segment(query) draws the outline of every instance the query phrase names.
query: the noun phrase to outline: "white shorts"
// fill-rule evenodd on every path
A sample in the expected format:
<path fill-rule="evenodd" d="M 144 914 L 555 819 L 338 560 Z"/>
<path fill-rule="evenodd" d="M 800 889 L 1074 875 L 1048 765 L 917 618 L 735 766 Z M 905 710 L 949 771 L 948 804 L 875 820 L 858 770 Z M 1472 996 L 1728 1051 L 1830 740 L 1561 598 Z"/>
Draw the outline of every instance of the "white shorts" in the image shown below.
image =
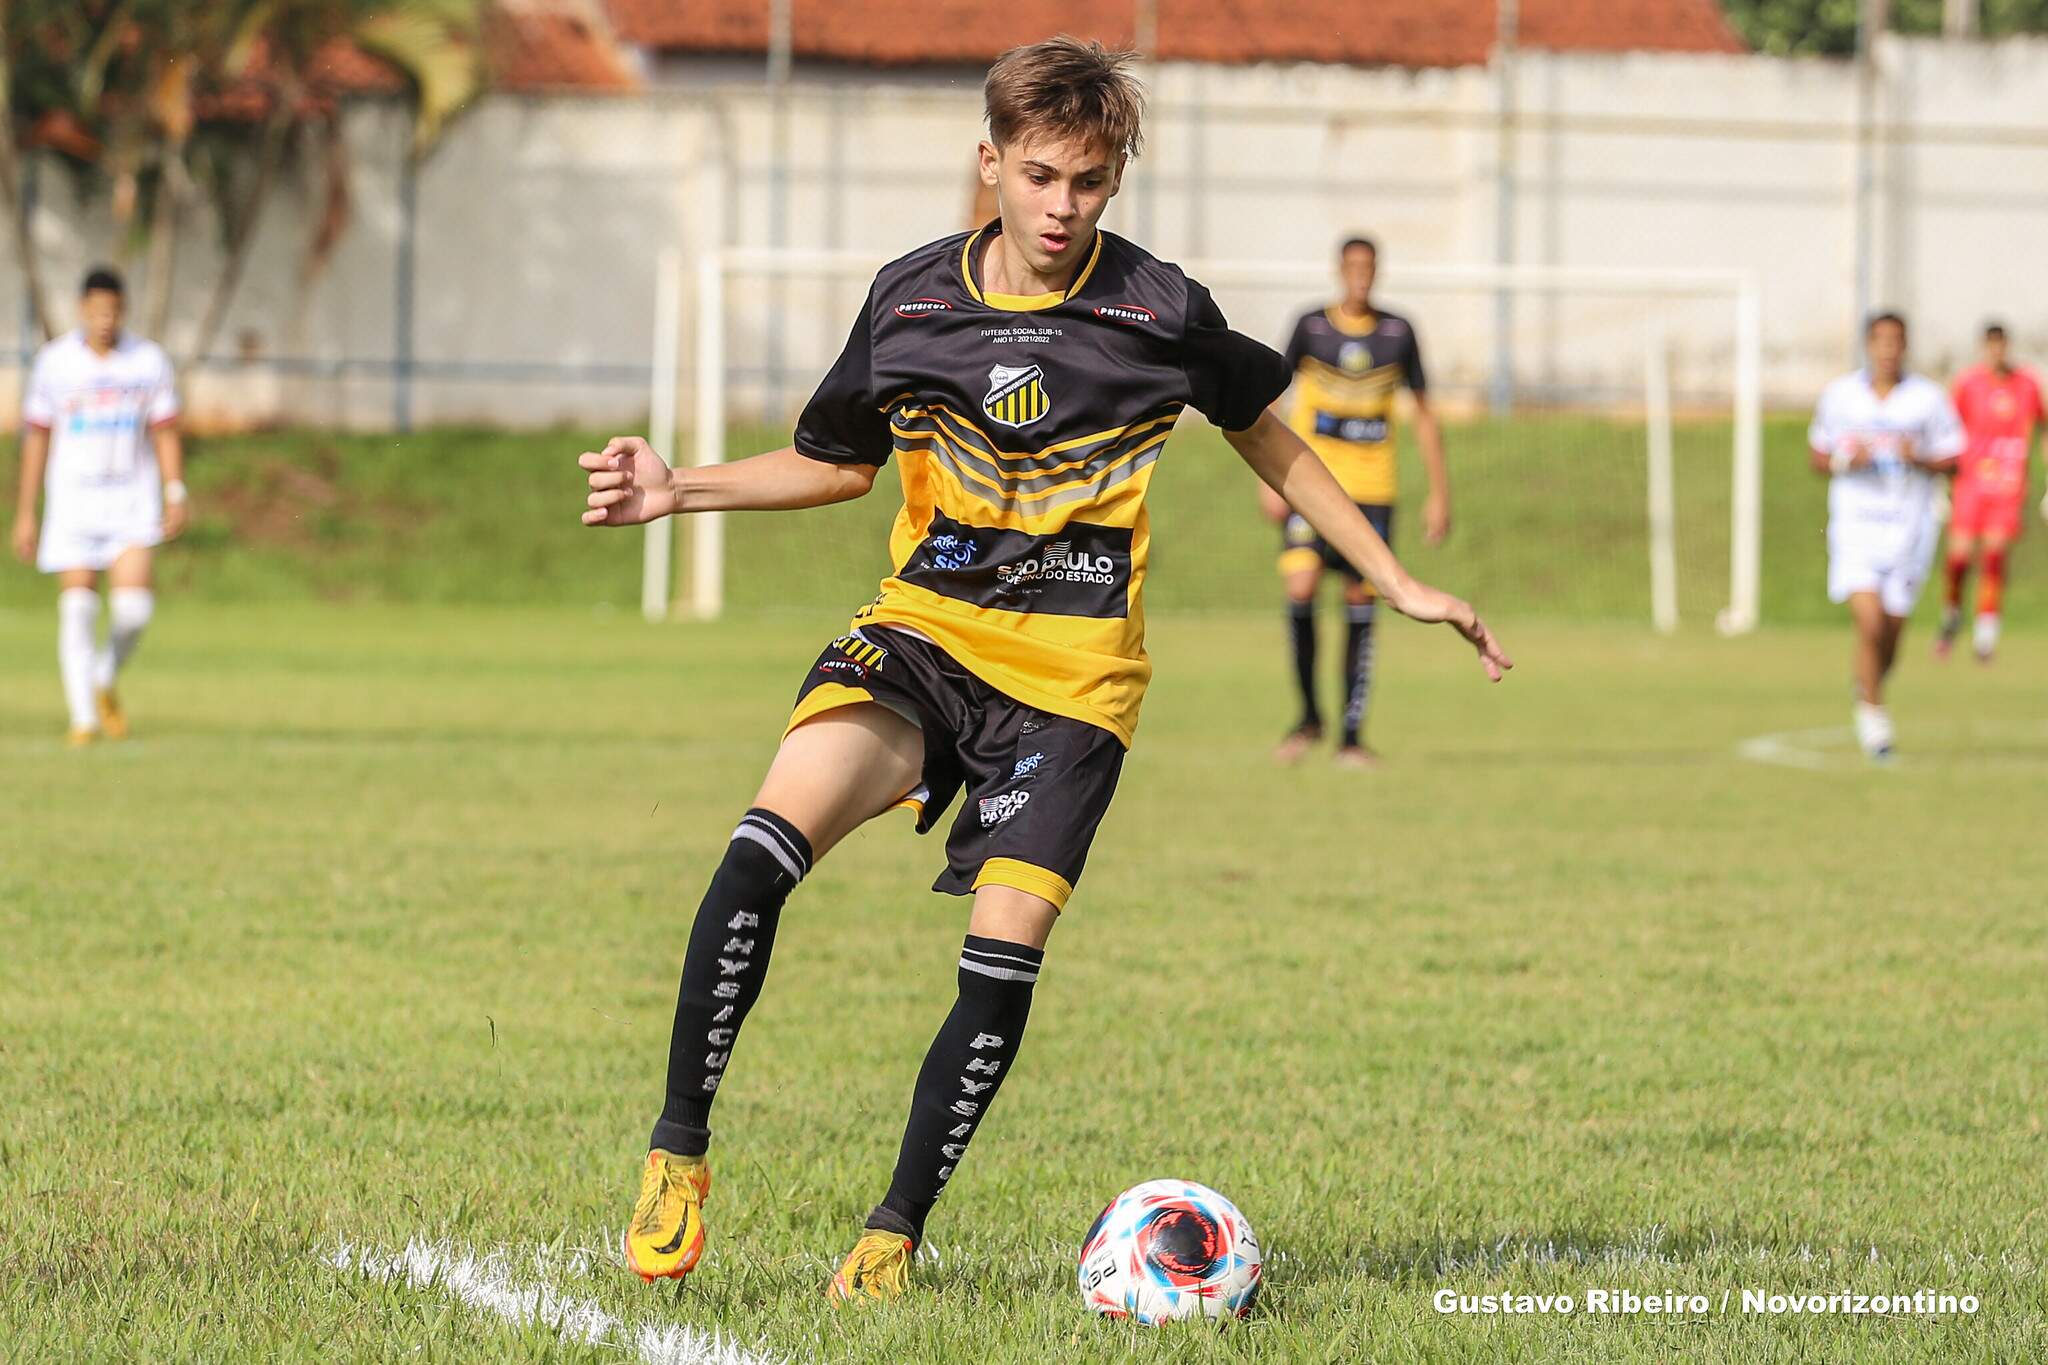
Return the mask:
<path fill-rule="evenodd" d="M 1828 594 L 1832 602 L 1843 603 L 1856 593 L 1876 592 L 1886 615 L 1903 618 L 1911 614 L 1926 581 L 1939 539 L 1940 523 L 1929 517 L 1921 527 L 1905 530 L 1888 525 L 1830 524 L 1828 531 Z"/>
<path fill-rule="evenodd" d="M 46 503 L 37 557 L 37 569 L 47 575 L 70 570 L 107 570 L 127 549 L 156 546 L 162 539 L 162 508 L 160 486 L 156 479 L 52 489 Z"/>

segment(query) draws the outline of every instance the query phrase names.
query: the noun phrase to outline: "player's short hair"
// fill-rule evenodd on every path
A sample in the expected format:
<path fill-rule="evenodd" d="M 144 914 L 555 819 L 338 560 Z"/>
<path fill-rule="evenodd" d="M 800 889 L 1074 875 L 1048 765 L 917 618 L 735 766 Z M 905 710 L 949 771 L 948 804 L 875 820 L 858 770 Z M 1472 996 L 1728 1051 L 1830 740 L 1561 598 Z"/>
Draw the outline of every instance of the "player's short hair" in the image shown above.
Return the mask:
<path fill-rule="evenodd" d="M 1904 336 L 1908 333 L 1908 325 L 1904 316 L 1899 312 L 1886 310 L 1875 313 L 1868 318 L 1865 330 L 1866 337 L 1874 333 L 1879 326 L 1887 324 L 1896 325 Z"/>
<path fill-rule="evenodd" d="M 83 280 L 80 291 L 81 296 L 95 292 L 104 291 L 120 296 L 126 292 L 123 280 L 119 273 L 109 266 L 97 266 L 88 271 Z"/>
<path fill-rule="evenodd" d="M 1340 259 L 1354 249 L 1364 249 L 1377 258 L 1378 250 L 1376 243 L 1373 239 L 1360 235 L 1355 235 L 1348 238 L 1341 243 L 1339 253 Z"/>
<path fill-rule="evenodd" d="M 2003 341 L 2007 339 L 2007 330 L 2003 324 L 1998 322 L 1990 322 L 1983 329 L 1983 340 L 1988 341 L 1996 340 Z"/>
<path fill-rule="evenodd" d="M 1034 44 L 1013 48 L 1000 55 L 990 69 L 984 85 L 985 113 L 992 141 L 1000 150 L 1027 134 L 1037 133 L 1109 146 L 1113 156 L 1136 157 L 1141 149 L 1145 91 L 1130 69 L 1137 53 L 1062 35 Z"/>

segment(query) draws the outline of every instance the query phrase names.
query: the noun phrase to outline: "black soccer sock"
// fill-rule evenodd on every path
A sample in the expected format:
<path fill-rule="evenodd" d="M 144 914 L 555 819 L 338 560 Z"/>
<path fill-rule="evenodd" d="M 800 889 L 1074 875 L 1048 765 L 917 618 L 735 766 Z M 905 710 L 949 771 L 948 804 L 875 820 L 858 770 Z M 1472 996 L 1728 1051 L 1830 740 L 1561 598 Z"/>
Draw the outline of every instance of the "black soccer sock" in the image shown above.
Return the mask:
<path fill-rule="evenodd" d="M 1347 747 L 1360 745 L 1372 681 L 1374 644 L 1373 631 L 1376 603 L 1369 601 L 1362 604 L 1347 604 L 1348 633 L 1343 678 L 1345 705 L 1342 744 Z"/>
<path fill-rule="evenodd" d="M 710 1108 L 741 1024 L 761 991 L 782 905 L 811 866 L 812 854 L 807 838 L 780 815 L 757 808 L 748 810 L 736 829 L 698 910 L 686 952 L 672 1034 L 664 1108 L 653 1129 L 649 1146 L 680 1155 L 700 1155 L 708 1149 Z"/>
<path fill-rule="evenodd" d="M 866 1226 L 922 1241 L 924 1224 L 1015 1059 L 1028 1017 L 1034 984 L 1043 959 L 1043 950 L 1000 940 L 967 935 L 958 971 L 958 999 L 932 1044 L 918 1076 L 900 1154 L 887 1195 L 868 1218 Z"/>
<path fill-rule="evenodd" d="M 1289 602 L 1289 626 L 1297 681 L 1302 701 L 1300 728 L 1321 729 L 1321 718 L 1316 699 L 1315 678 L 1316 633 L 1315 604 L 1313 599 L 1305 602 Z"/>

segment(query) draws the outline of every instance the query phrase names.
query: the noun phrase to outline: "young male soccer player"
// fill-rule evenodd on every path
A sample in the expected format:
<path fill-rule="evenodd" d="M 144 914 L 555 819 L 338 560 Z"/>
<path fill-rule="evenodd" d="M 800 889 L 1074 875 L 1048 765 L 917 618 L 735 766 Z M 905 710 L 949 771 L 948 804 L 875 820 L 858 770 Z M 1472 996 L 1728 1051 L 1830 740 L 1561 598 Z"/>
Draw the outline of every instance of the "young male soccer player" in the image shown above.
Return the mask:
<path fill-rule="evenodd" d="M 73 745 L 126 737 L 127 724 L 114 684 L 153 615 L 152 548 L 182 532 L 188 511 L 177 419 L 180 410 L 171 365 L 159 346 L 122 329 L 124 305 L 122 279 L 110 269 L 95 269 L 84 279 L 79 310 L 81 328 L 44 345 L 35 357 L 23 403 L 24 436 L 13 543 L 17 555 L 58 578 L 59 662 Z M 96 640 L 100 603 L 97 580 L 104 572 L 109 584 L 109 628 L 103 645 Z M 39 532 L 37 514 L 39 496 L 44 508 Z"/>
<path fill-rule="evenodd" d="M 1954 477 L 1947 563 L 1946 597 L 1936 649 L 1939 657 L 1946 658 L 1960 629 L 1963 584 L 1981 547 L 1983 561 L 1972 641 L 1977 659 L 1989 663 L 1996 649 L 2008 546 L 2021 532 L 2029 460 L 2035 434 L 2044 419 L 2042 392 L 2035 376 L 2010 364 L 2005 327 L 1994 323 L 1984 330 L 1982 363 L 1964 370 L 1952 383 L 1952 398 L 1968 437 L 1968 448 Z"/>
<path fill-rule="evenodd" d="M 1191 405 L 1219 423 L 1240 455 L 1371 579 L 1397 611 L 1457 627 L 1495 678 L 1510 664 L 1468 604 L 1410 578 L 1310 449 L 1265 409 L 1287 382 L 1280 356 L 1228 328 L 1205 288 L 1097 224 L 1139 143 L 1142 94 L 1124 55 L 1064 37 L 1006 53 L 988 73 L 981 175 L 999 196 L 996 221 L 916 250 L 880 271 L 839 358 L 800 417 L 792 447 L 717 467 L 670 470 L 641 438 L 618 438 L 579 459 L 590 478 L 586 524 L 619 526 L 697 510 L 816 507 L 869 493 L 884 462 L 897 460 L 904 500 L 891 535 L 892 573 L 805 677 L 779 751 L 704 894 L 684 958 L 663 1106 L 624 1243 L 629 1266 L 648 1279 L 691 1272 L 703 1249 L 710 1106 L 766 972 L 784 901 L 817 860 L 863 821 L 902 804 L 927 831 L 959 795 L 937 891 L 973 896 L 954 1002 L 917 1076 L 894 1178 L 829 1288 L 834 1299 L 901 1295 L 927 1217 L 1016 1061 L 1047 939 L 1077 880 L 1114 788 L 1149 676 L 1140 595 L 1150 542 L 1145 493 L 1178 414 Z"/>
<path fill-rule="evenodd" d="M 1384 541 L 1390 541 L 1397 479 L 1394 422 L 1396 392 L 1405 386 L 1412 396 L 1417 434 L 1430 487 L 1424 507 L 1424 539 L 1434 546 L 1450 528 L 1450 497 L 1440 429 L 1428 401 L 1424 371 L 1414 327 L 1404 318 L 1376 306 L 1372 298 L 1378 250 L 1371 240 L 1355 236 L 1342 244 L 1338 263 L 1342 294 L 1336 304 L 1308 312 L 1297 321 L 1285 351 L 1295 390 L 1289 424 L 1322 460 Z M 1362 739 L 1372 677 L 1375 592 L 1352 563 L 1270 487 L 1261 486 L 1261 499 L 1268 516 L 1284 528 L 1280 566 L 1287 596 L 1292 654 L 1302 706 L 1299 722 L 1275 750 L 1281 762 L 1297 762 L 1324 734 L 1315 681 L 1316 630 L 1315 595 L 1326 568 L 1344 577 L 1348 633 L 1342 666 L 1343 712 L 1337 761 L 1348 766 L 1369 767 L 1376 761 Z"/>
<path fill-rule="evenodd" d="M 1939 539 L 1937 475 L 1953 468 L 1964 447 L 1965 435 L 1943 388 L 1929 378 L 1904 371 L 1907 325 L 1895 312 L 1873 316 L 1866 328 L 1867 367 L 1832 381 L 1823 392 L 1808 434 L 1813 468 L 1830 477 L 1828 535 L 1830 599 L 1849 606 L 1856 632 L 1854 725 L 1860 748 L 1874 761 L 1889 760 L 1893 751 L 1893 727 L 1882 696 L 1905 622 L 1917 600 Z"/>

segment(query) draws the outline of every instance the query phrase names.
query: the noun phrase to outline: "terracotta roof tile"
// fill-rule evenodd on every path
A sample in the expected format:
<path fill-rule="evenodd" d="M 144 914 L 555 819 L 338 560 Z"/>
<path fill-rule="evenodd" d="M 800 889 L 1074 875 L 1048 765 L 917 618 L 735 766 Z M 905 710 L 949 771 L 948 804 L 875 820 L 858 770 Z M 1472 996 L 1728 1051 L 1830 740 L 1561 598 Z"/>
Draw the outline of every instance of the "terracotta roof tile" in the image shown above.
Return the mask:
<path fill-rule="evenodd" d="M 1163 59 L 1234 63 L 1299 60 L 1365 65 L 1445 66 L 1484 63 L 1494 41 L 1496 0 L 1157 0 L 1158 55 Z M 1110 14 L 1082 0 L 1012 0 L 997 6 L 982 0 L 881 0 L 851 5 L 842 0 L 791 0 L 794 53 L 801 57 L 887 65 L 983 63 L 1008 47 L 1062 32 L 1127 45 L 1133 38 L 1133 6 L 1117 6 Z M 1740 52 L 1744 47 L 1714 0 L 1522 0 L 1521 41 L 1534 48 Z M 768 41 L 769 0 L 606 0 L 615 30 L 625 42 L 662 50 L 707 53 L 762 53 Z"/>

